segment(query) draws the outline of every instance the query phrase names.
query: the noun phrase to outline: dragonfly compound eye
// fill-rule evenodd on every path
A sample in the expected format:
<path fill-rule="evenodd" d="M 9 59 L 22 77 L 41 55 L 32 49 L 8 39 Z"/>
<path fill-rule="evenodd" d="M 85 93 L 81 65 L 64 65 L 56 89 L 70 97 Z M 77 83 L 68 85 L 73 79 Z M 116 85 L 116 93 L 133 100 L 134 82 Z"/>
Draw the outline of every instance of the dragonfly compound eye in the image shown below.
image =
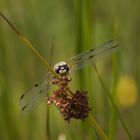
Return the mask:
<path fill-rule="evenodd" d="M 54 67 L 54 71 L 58 74 L 62 75 L 66 75 L 69 71 L 69 67 L 66 62 L 61 62 L 57 63 Z"/>

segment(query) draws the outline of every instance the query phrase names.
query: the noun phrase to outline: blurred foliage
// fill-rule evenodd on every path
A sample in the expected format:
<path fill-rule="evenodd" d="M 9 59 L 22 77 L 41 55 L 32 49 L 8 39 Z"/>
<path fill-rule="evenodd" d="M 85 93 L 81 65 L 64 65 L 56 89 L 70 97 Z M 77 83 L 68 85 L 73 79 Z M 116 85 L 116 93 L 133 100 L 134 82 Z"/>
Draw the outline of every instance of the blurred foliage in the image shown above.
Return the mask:
<path fill-rule="evenodd" d="M 121 105 L 125 107 L 125 106 L 127 107 L 135 105 L 137 101 L 137 93 L 138 95 L 137 90 L 138 85 L 136 83 L 134 78 L 129 76 L 123 76 L 118 82 L 117 89 L 117 93 L 118 101 L 120 104 Z"/>
<path fill-rule="evenodd" d="M 136 140 L 140 139 L 140 133 L 139 135 L 140 125 L 139 120 L 140 116 L 139 101 L 140 97 L 139 95 L 140 73 L 139 75 L 140 67 L 139 55 L 140 49 L 140 25 L 140 18 L 139 14 L 140 2 L 137 0 L 132 1 L 118 0 L 119 1 L 109 0 L 104 1 L 100 0 L 72 0 L 74 1 L 62 0 L 58 1 L 54 0 L 41 0 L 37 1 L 31 0 L 0 0 L 0 11 L 4 13 L 12 22 L 32 43 L 47 60 L 49 60 L 52 46 L 52 40 L 54 40 L 54 50 L 53 63 L 66 59 L 77 53 L 87 50 L 114 38 L 120 40 L 121 48 L 119 52 L 112 58 L 107 58 L 97 64 L 99 72 L 107 88 L 112 94 L 112 96 L 119 105 L 119 110 L 122 116 L 129 128 L 132 134 Z M 46 104 L 43 103 L 35 110 L 25 118 L 20 117 L 20 110 L 18 104 L 19 98 L 25 90 L 31 87 L 47 72 L 46 67 L 23 43 L 2 19 L 0 17 L 0 131 L 0 140 L 13 140 L 17 139 L 24 140 L 31 140 L 46 139 Z M 107 97 L 102 93 L 104 92 L 95 74 L 93 66 L 89 66 L 71 75 L 72 77 L 71 88 L 74 90 L 79 89 L 88 91 L 89 95 L 90 103 L 92 107 L 92 112 L 111 139 L 126 140 L 127 136 L 124 130 L 113 111 Z M 96 133 L 90 123 L 73 120 L 68 126 L 64 121 L 59 112 L 55 106 L 50 106 L 50 134 L 51 140 L 82 140 L 97 139 Z"/>

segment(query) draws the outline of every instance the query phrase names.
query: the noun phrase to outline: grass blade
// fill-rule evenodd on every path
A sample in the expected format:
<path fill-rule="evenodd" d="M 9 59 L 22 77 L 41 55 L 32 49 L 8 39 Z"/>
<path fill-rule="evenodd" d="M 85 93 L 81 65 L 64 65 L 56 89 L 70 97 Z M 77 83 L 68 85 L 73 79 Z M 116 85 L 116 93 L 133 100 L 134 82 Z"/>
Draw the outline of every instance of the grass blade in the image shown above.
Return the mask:
<path fill-rule="evenodd" d="M 111 103 L 113 108 L 114 108 L 114 110 L 116 113 L 120 121 L 126 132 L 128 136 L 129 140 L 134 140 L 131 133 L 130 132 L 124 121 L 121 116 L 116 105 L 115 104 L 110 93 L 109 93 L 105 87 L 103 82 L 98 72 L 96 65 L 95 64 L 93 65 L 98 79 L 101 85 L 104 90 L 104 92 L 108 97 Z"/>

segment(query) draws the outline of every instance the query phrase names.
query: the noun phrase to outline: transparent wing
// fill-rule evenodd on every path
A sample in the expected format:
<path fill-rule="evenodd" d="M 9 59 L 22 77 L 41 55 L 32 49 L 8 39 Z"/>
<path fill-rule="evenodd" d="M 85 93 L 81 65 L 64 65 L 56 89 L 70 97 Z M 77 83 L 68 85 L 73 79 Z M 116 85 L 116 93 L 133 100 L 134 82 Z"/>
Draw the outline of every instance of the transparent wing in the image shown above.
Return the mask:
<path fill-rule="evenodd" d="M 112 40 L 109 41 L 102 45 L 94 49 L 92 49 L 88 51 L 78 54 L 66 61 L 70 67 L 70 72 L 77 70 L 89 64 L 91 64 L 95 63 L 102 58 L 108 55 L 112 54 L 112 53 L 117 51 L 119 47 L 119 45 L 118 41 Z"/>
<path fill-rule="evenodd" d="M 33 88 L 32 88 L 20 97 L 20 102 L 19 102 L 21 110 L 21 113 L 23 116 L 28 114 L 30 112 L 38 105 L 39 105 L 46 96 L 48 93 L 49 88 L 50 90 L 51 84 L 50 82 L 53 76 L 52 75 L 49 71 L 45 76 L 39 83 L 35 84 Z"/>

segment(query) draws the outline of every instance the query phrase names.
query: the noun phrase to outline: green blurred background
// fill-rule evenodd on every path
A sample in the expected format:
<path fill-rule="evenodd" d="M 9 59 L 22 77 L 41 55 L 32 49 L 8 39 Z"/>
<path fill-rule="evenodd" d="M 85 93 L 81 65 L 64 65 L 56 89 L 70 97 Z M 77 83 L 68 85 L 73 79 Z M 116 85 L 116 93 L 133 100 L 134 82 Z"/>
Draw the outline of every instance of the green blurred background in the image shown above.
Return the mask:
<path fill-rule="evenodd" d="M 48 61 L 52 59 L 54 64 L 59 61 L 64 60 L 78 53 L 92 48 L 112 39 L 116 39 L 120 40 L 121 47 L 120 51 L 111 57 L 108 57 L 96 65 L 107 90 L 111 92 L 112 96 L 117 104 L 121 115 L 127 125 L 135 140 L 140 140 L 140 120 L 139 122 L 140 114 L 139 92 L 140 74 L 139 75 L 140 65 L 139 57 L 140 49 L 140 1 L 136 0 L 133 1 L 129 0 L 105 0 L 107 1 L 97 0 L 41 0 L 37 1 L 33 0 L 0 0 L 0 11 L 4 13 L 8 18 L 19 30 L 21 32 Z M 47 136 L 46 108 L 49 108 L 44 101 L 37 109 L 36 109 L 26 117 L 22 118 L 20 115 L 19 98 L 26 90 L 34 85 L 47 71 L 46 67 L 22 41 L 17 36 L 5 22 L 1 17 L 0 20 L 0 140 L 47 140 Z M 93 66 L 89 66 L 81 70 L 76 72 L 71 75 L 72 79 L 71 88 L 73 91 L 78 89 L 83 90 L 87 90 L 89 95 L 89 101 L 92 108 L 92 112 L 104 130 L 111 140 L 119 139 L 120 140 L 126 140 L 128 139 L 127 135 L 111 105 L 107 97 L 103 93 L 104 91 L 97 77 Z M 89 122 L 85 121 L 72 120 L 68 126 L 64 121 L 57 108 L 53 105 L 49 106 L 50 111 L 49 130 L 50 140 L 94 140 L 98 139 L 94 128 Z M 52 41 L 54 45 L 52 58 L 50 55 L 51 53 Z"/>

